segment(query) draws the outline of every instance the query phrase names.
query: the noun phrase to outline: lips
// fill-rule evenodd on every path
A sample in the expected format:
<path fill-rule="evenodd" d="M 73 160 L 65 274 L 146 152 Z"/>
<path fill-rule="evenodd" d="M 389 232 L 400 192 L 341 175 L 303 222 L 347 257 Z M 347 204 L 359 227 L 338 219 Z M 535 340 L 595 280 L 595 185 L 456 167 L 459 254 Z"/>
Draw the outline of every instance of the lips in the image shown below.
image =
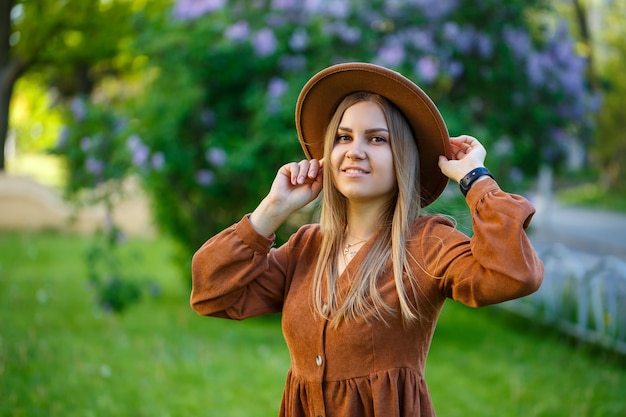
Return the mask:
<path fill-rule="evenodd" d="M 342 168 L 342 172 L 352 175 L 367 174 L 369 173 L 369 170 L 363 169 L 365 168 L 355 167 L 344 167 L 346 168 Z"/>

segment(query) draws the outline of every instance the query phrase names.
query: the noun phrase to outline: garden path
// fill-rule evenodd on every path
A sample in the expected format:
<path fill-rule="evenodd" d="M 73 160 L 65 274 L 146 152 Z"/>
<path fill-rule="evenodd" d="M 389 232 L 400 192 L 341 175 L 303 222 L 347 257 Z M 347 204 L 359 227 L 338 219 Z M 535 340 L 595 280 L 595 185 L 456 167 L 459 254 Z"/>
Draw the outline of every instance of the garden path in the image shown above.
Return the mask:
<path fill-rule="evenodd" d="M 605 256 L 610 255 L 626 261 L 626 215 L 597 209 L 566 206 L 553 201 L 544 201 L 534 198 L 533 202 L 537 208 L 537 212 L 533 220 L 530 235 L 534 244 L 539 248 L 549 244 L 560 243 L 572 250 L 591 257 Z"/>

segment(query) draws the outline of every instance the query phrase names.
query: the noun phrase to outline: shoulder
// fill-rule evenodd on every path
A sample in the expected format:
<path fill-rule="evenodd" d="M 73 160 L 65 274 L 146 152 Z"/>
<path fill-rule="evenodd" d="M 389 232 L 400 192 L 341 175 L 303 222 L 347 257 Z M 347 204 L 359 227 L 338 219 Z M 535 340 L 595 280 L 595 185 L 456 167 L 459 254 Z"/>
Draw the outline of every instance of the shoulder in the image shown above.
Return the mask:
<path fill-rule="evenodd" d="M 428 234 L 436 230 L 445 231 L 456 228 L 456 221 L 451 217 L 440 214 L 429 214 L 420 217 L 411 224 L 410 229 L 410 237 L 415 237 L 425 233 Z"/>
<path fill-rule="evenodd" d="M 303 248 L 309 248 L 313 247 L 317 248 L 321 242 L 321 229 L 320 225 L 316 223 L 306 224 L 299 227 L 298 230 L 291 235 L 287 243 L 292 249 Z"/>
<path fill-rule="evenodd" d="M 409 234 L 406 241 L 407 249 L 410 253 L 426 262 L 432 259 L 439 259 L 443 252 L 452 246 L 457 246 L 470 240 L 467 236 L 456 228 L 456 222 L 451 218 L 444 215 L 434 214 L 421 217 L 412 223 Z"/>

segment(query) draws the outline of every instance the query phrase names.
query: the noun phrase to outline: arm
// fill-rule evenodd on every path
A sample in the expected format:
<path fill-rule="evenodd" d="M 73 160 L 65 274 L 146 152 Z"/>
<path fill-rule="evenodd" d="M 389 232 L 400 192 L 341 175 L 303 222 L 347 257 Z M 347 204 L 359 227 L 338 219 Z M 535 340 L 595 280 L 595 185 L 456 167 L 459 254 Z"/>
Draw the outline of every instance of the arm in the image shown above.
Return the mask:
<path fill-rule="evenodd" d="M 289 258 L 289 245 L 285 245 L 277 250 L 270 249 L 273 244 L 274 232 L 291 213 L 314 199 L 321 190 L 320 162 L 314 160 L 288 164 L 280 168 L 269 193 L 250 216 L 245 216 L 241 221 L 208 240 L 194 255 L 192 262 L 192 290 L 190 303 L 199 314 L 238 319 L 280 311 L 288 282 L 291 278 L 287 270 Z"/>
<path fill-rule="evenodd" d="M 309 161 L 305 160 L 288 164 L 280 168 L 268 194 L 250 216 L 251 223 L 257 232 L 265 236 L 271 236 L 284 221 L 294 212 L 314 200 L 322 190 L 322 170 L 323 162 L 314 159 Z"/>
<path fill-rule="evenodd" d="M 538 289 L 543 279 L 544 267 L 525 232 L 535 211 L 532 205 L 523 197 L 503 192 L 493 179 L 488 178 L 473 186 L 466 198 L 471 211 L 474 234 L 470 240 L 459 233 L 446 239 L 447 247 L 443 256 L 441 274 L 443 278 L 441 282 L 446 295 L 467 305 L 475 307 L 502 302 L 530 294 Z"/>
<path fill-rule="evenodd" d="M 494 180 L 485 175 L 473 184 L 467 195 L 467 202 L 471 211 L 474 235 L 471 239 L 440 224 L 426 232 L 424 238 L 431 241 L 433 237 L 441 242 L 438 253 L 434 248 L 424 248 L 435 276 L 442 277 L 440 284 L 446 296 L 472 306 L 492 304 L 527 295 L 537 290 L 543 278 L 544 268 L 525 232 L 535 211 L 533 206 L 523 197 L 503 192 Z M 477 139 L 467 136 L 451 138 L 452 158 L 440 157 L 440 168 L 450 178 L 458 181 L 470 171 L 483 165 L 486 152 Z"/>

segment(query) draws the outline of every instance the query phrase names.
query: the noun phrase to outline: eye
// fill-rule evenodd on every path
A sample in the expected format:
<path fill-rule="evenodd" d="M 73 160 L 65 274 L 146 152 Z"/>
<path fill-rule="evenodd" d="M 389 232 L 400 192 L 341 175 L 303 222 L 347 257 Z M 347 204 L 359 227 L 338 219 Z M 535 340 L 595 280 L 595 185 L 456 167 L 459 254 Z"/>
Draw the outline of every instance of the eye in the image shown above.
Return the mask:
<path fill-rule="evenodd" d="M 382 136 L 373 136 L 370 140 L 375 143 L 383 143 L 387 142 L 387 138 L 386 138 Z"/>
<path fill-rule="evenodd" d="M 338 134 L 336 137 L 335 141 L 338 142 L 347 142 L 351 140 L 351 138 L 349 135 L 343 134 Z"/>

